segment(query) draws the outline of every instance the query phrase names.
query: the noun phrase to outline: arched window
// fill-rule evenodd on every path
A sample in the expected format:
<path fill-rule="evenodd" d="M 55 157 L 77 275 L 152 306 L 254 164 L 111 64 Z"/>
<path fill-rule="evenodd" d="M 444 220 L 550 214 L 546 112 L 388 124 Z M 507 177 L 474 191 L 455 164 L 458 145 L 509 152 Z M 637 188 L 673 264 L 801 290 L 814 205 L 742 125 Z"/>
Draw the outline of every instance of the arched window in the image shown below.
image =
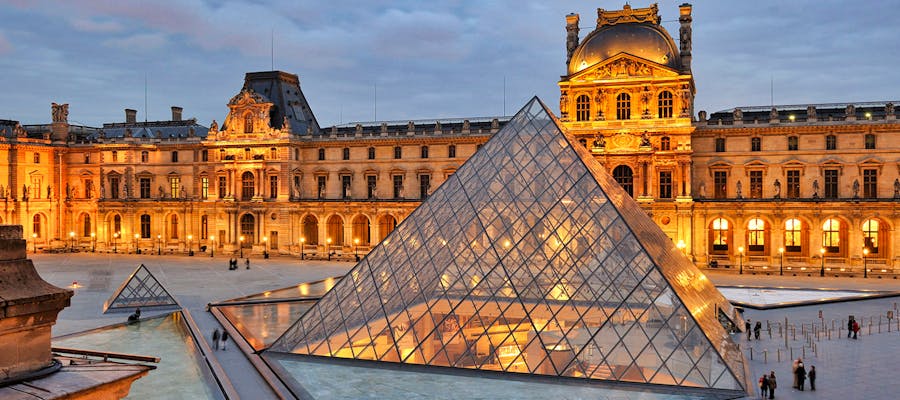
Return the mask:
<path fill-rule="evenodd" d="M 249 171 L 245 171 L 241 176 L 242 182 L 242 200 L 248 201 L 252 199 L 255 193 L 254 189 L 255 187 L 255 181 L 253 173 Z"/>
<path fill-rule="evenodd" d="M 613 176 L 615 180 L 616 180 L 629 196 L 633 196 L 633 173 L 631 168 L 625 165 L 621 165 L 616 167 L 613 171 Z"/>
<path fill-rule="evenodd" d="M 343 246 L 344 241 L 344 232 L 343 219 L 337 215 L 333 215 L 327 219 L 326 230 L 327 234 L 326 243 L 328 243 L 328 239 L 330 239 L 330 246 Z"/>
<path fill-rule="evenodd" d="M 801 229 L 802 225 L 800 220 L 796 219 L 789 219 L 785 221 L 785 232 L 784 237 L 785 251 L 792 253 L 801 252 L 802 248 L 802 233 Z"/>
<path fill-rule="evenodd" d="M 368 218 L 364 215 L 360 215 L 353 219 L 352 225 L 353 243 L 362 245 L 367 246 L 370 244 L 370 222 Z"/>
<path fill-rule="evenodd" d="M 81 236 L 86 237 L 90 237 L 90 236 L 92 232 L 92 228 L 91 219 L 89 215 L 85 214 L 83 214 L 82 221 L 83 235 Z"/>
<path fill-rule="evenodd" d="M 823 247 L 827 253 L 831 253 L 835 254 L 840 252 L 840 221 L 835 219 L 828 219 L 823 224 Z"/>
<path fill-rule="evenodd" d="M 389 233 L 395 229 L 397 223 L 395 218 L 391 215 L 384 215 L 379 218 L 379 240 L 382 240 L 387 237 Z"/>
<path fill-rule="evenodd" d="M 172 239 L 178 239 L 179 237 L 179 232 L 178 228 L 179 220 L 177 214 L 173 214 L 170 218 L 170 227 L 169 238 Z"/>
<path fill-rule="evenodd" d="M 254 130 L 254 125 L 252 113 L 249 112 L 244 115 L 244 133 L 252 133 Z"/>
<path fill-rule="evenodd" d="M 728 251 L 729 224 L 727 220 L 723 218 L 718 218 L 712 221 L 712 247 L 713 251 Z"/>
<path fill-rule="evenodd" d="M 765 251 L 765 222 L 761 219 L 756 218 L 749 220 L 747 228 L 748 230 L 748 251 Z"/>
<path fill-rule="evenodd" d="M 660 150 L 663 151 L 670 151 L 671 149 L 671 142 L 670 137 L 666 136 L 662 136 L 660 140 Z"/>
<path fill-rule="evenodd" d="M 619 120 L 626 120 L 630 119 L 631 109 L 631 99 L 629 94 L 625 93 L 620 93 L 616 98 L 616 118 Z"/>
<path fill-rule="evenodd" d="M 673 115 L 673 94 L 669 91 L 661 91 L 658 96 L 658 118 L 671 118 Z"/>
<path fill-rule="evenodd" d="M 208 236 L 208 217 L 207 215 L 203 215 L 202 217 L 201 215 L 200 228 L 200 239 L 206 239 Z"/>
<path fill-rule="evenodd" d="M 117 214 L 113 216 L 113 232 L 111 233 L 121 233 L 121 216 Z"/>
<path fill-rule="evenodd" d="M 141 216 L 141 238 L 148 239 L 150 239 L 150 216 L 146 214 L 142 215 Z"/>
<path fill-rule="evenodd" d="M 240 245 L 244 247 L 252 247 L 252 244 L 255 243 L 255 217 L 251 214 L 248 213 L 241 216 L 240 221 L 241 236 L 245 239 Z"/>
<path fill-rule="evenodd" d="M 318 236 L 318 221 L 316 217 L 312 215 L 307 215 L 303 220 L 302 224 L 303 226 L 302 228 L 303 236 L 301 237 L 302 241 L 306 245 L 319 245 Z"/>
<path fill-rule="evenodd" d="M 33 221 L 32 232 L 38 236 L 39 238 L 43 236 L 42 233 L 42 219 L 40 214 L 35 214 L 33 217 Z"/>
<path fill-rule="evenodd" d="M 590 97 L 586 95 L 581 95 L 576 98 L 576 121 L 590 121 Z"/>
<path fill-rule="evenodd" d="M 879 247 L 879 221 L 874 219 L 869 219 L 863 222 L 862 228 L 864 239 L 864 247 L 869 249 L 870 254 L 877 254 Z"/>

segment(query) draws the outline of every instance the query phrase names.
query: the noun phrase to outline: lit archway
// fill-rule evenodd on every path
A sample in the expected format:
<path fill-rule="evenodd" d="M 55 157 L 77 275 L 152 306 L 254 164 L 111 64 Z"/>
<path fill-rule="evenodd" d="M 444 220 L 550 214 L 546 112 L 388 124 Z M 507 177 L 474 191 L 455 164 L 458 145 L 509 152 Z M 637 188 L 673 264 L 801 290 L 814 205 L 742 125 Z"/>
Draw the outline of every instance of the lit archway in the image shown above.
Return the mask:
<path fill-rule="evenodd" d="M 352 232 L 354 243 L 355 245 L 358 239 L 359 245 L 369 246 L 371 238 L 370 235 L 370 221 L 368 217 L 364 215 L 359 215 L 353 219 L 352 226 Z"/>
<path fill-rule="evenodd" d="M 395 228 L 397 224 L 396 219 L 391 215 L 387 214 L 383 215 L 379 218 L 379 241 L 383 241 Z"/>
<path fill-rule="evenodd" d="M 311 215 L 306 215 L 302 222 L 302 230 L 303 234 L 302 238 L 303 242 L 307 245 L 319 245 L 318 234 L 318 220 L 315 216 Z"/>
<path fill-rule="evenodd" d="M 240 233 L 244 238 L 242 245 L 244 247 L 251 247 L 254 242 L 255 244 L 255 218 L 252 214 L 248 213 L 241 216 L 240 221 Z"/>
<path fill-rule="evenodd" d="M 343 246 L 344 242 L 344 224 L 343 219 L 337 215 L 333 215 L 327 219 L 326 227 L 327 239 L 331 240 L 330 244 L 333 246 Z"/>

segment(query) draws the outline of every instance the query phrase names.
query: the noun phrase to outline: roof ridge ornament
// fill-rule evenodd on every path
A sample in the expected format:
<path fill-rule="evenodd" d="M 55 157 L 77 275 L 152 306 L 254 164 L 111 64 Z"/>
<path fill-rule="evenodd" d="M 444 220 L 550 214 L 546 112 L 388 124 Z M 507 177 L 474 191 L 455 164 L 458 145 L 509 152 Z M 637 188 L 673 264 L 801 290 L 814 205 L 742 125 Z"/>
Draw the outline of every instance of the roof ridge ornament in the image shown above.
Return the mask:
<path fill-rule="evenodd" d="M 621 10 L 608 11 L 602 8 L 597 9 L 598 16 L 597 23 L 597 28 L 608 25 L 613 25 L 627 23 L 643 23 L 648 22 L 659 25 L 661 20 L 658 14 L 658 4 L 654 3 L 650 7 L 633 9 L 630 5 L 626 3 Z"/>

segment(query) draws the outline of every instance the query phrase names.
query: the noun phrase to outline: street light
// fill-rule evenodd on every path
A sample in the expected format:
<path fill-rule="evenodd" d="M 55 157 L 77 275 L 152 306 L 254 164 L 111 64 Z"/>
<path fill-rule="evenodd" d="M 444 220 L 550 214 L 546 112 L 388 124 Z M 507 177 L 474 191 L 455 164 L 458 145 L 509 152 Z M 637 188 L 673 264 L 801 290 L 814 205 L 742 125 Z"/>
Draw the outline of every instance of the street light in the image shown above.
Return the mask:
<path fill-rule="evenodd" d="M 71 243 L 70 252 L 74 252 L 75 248 L 75 237 L 74 239 L 75 234 L 74 231 L 70 231 L 69 235 Z"/>
<path fill-rule="evenodd" d="M 188 235 L 189 244 L 188 249 L 189 247 L 189 256 L 194 256 L 194 253 L 192 249 L 192 240 L 193 236 L 192 235 Z"/>
<path fill-rule="evenodd" d="M 114 253 L 117 253 L 117 238 L 119 237 L 119 233 L 117 232 L 116 231 L 113 235 L 114 249 Z"/>
<path fill-rule="evenodd" d="M 94 232 L 91 233 L 92 252 L 93 253 L 95 252 L 96 244 L 96 233 Z"/>
<path fill-rule="evenodd" d="M 740 268 L 739 270 L 739 274 L 743 274 L 743 260 L 744 246 L 743 248 L 742 246 L 738 248 L 739 252 L 739 264 Z"/>
<path fill-rule="evenodd" d="M 358 250 L 359 240 L 358 238 L 354 238 L 355 252 L 355 259 L 357 263 L 359 260 Z"/>
<path fill-rule="evenodd" d="M 138 242 L 140 235 L 136 233 L 134 235 L 134 239 L 133 246 L 135 250 L 135 254 L 140 254 L 140 250 L 138 247 Z"/>
<path fill-rule="evenodd" d="M 306 241 L 305 237 L 301 237 L 300 240 L 301 259 L 302 260 L 304 260 L 305 256 L 305 241 Z"/>
<path fill-rule="evenodd" d="M 161 255 L 161 235 L 159 234 L 157 235 L 158 249 L 158 255 Z"/>
<path fill-rule="evenodd" d="M 264 259 L 268 259 L 269 256 L 268 251 L 268 237 L 266 236 L 263 237 L 264 247 Z"/>
<path fill-rule="evenodd" d="M 870 252 L 870 251 L 868 247 L 864 247 L 863 251 L 864 267 L 864 278 L 867 278 L 867 257 Z"/>
<path fill-rule="evenodd" d="M 209 237 L 210 241 L 210 258 L 212 258 L 214 254 L 215 242 L 215 236 L 212 235 Z"/>
<path fill-rule="evenodd" d="M 35 254 L 37 253 L 36 248 L 38 234 L 37 233 L 33 233 L 32 235 L 33 239 L 33 251 Z"/>
<path fill-rule="evenodd" d="M 683 253 L 685 252 L 686 246 L 686 244 L 683 239 L 679 239 L 676 245 L 677 248 Z"/>
<path fill-rule="evenodd" d="M 331 238 L 327 238 L 326 240 L 327 246 L 326 245 L 326 250 L 328 254 L 328 261 L 331 261 L 332 251 L 331 253 L 331 248 L 330 248 L 332 240 Z"/>
<path fill-rule="evenodd" d="M 783 277 L 783 271 L 784 253 L 785 249 L 782 247 L 778 250 L 780 254 L 780 266 L 779 275 L 782 275 Z"/>
<path fill-rule="evenodd" d="M 824 248 L 820 248 L 821 259 L 820 276 L 820 277 L 824 277 L 824 272 L 825 254 L 826 250 Z"/>
<path fill-rule="evenodd" d="M 239 239 L 240 257 L 241 258 L 243 258 L 243 243 L 245 239 L 244 236 L 240 236 Z"/>

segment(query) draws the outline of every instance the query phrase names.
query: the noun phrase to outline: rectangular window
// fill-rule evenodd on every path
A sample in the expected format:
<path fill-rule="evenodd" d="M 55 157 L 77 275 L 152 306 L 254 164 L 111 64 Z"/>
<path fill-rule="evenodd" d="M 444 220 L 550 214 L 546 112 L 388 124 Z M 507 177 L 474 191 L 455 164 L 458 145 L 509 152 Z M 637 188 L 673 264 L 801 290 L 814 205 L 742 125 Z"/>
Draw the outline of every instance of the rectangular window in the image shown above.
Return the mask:
<path fill-rule="evenodd" d="M 33 160 L 35 164 L 39 164 L 40 162 L 41 156 L 40 158 L 40 153 L 34 153 Z"/>
<path fill-rule="evenodd" d="M 84 181 L 85 193 L 85 198 L 90 199 L 94 198 L 93 197 L 93 180 L 91 179 L 85 179 Z"/>
<path fill-rule="evenodd" d="M 751 151 L 753 152 L 757 152 L 761 151 L 761 138 L 757 137 L 753 137 L 752 139 L 751 137 Z"/>
<path fill-rule="evenodd" d="M 427 159 L 429 156 L 429 150 L 428 146 L 422 146 L 421 149 L 421 158 L 423 159 Z"/>
<path fill-rule="evenodd" d="M 716 138 L 715 141 L 715 152 L 725 152 L 725 138 Z"/>
<path fill-rule="evenodd" d="M 208 216 L 205 215 L 201 217 L 200 239 L 207 239 L 208 237 Z"/>
<path fill-rule="evenodd" d="M 109 176 L 110 188 L 110 198 L 114 199 L 118 199 L 119 197 L 119 177 L 117 176 L 111 176 L 110 178 Z"/>
<path fill-rule="evenodd" d="M 269 193 L 269 197 L 275 199 L 273 198 L 277 198 L 278 192 L 278 177 L 276 176 L 270 176 L 269 179 L 269 186 L 270 184 Z"/>
<path fill-rule="evenodd" d="M 397 199 L 401 198 L 403 186 L 403 175 L 395 175 L 391 178 L 393 178 L 393 198 Z"/>
<path fill-rule="evenodd" d="M 834 169 L 830 169 L 828 170 L 824 170 L 824 197 L 834 199 L 838 198 L 839 194 L 838 189 L 838 170 Z"/>
<path fill-rule="evenodd" d="M 877 198 L 877 169 L 864 169 L 863 172 L 863 197 L 872 199 Z"/>
<path fill-rule="evenodd" d="M 874 134 L 866 134 L 864 138 L 865 144 L 865 149 L 875 149 L 876 147 L 876 138 Z"/>
<path fill-rule="evenodd" d="M 429 194 L 431 184 L 430 183 L 430 175 L 425 174 L 419 175 L 420 187 L 420 194 L 419 199 L 426 199 Z"/>
<path fill-rule="evenodd" d="M 301 196 L 301 177 L 297 175 L 296 175 L 294 176 L 293 177 L 293 191 L 292 196 L 297 196 L 295 197 L 299 199 Z"/>
<path fill-rule="evenodd" d="M 342 159 L 345 160 L 349 160 L 350 158 L 350 149 L 348 148 L 343 148 L 342 151 Z"/>
<path fill-rule="evenodd" d="M 140 220 L 141 238 L 145 239 L 149 239 L 151 236 L 151 220 L 149 215 L 143 214 L 145 215 L 141 215 Z"/>
<path fill-rule="evenodd" d="M 715 185 L 714 194 L 714 198 L 719 199 L 725 199 L 727 196 L 727 171 L 714 171 L 714 187 Z"/>
<path fill-rule="evenodd" d="M 118 152 L 116 151 L 112 151 L 111 156 L 112 154 L 112 162 L 118 162 Z"/>
<path fill-rule="evenodd" d="M 749 171 L 750 185 L 750 198 L 754 198 L 757 199 L 762 198 L 762 183 L 763 177 L 762 171 Z"/>
<path fill-rule="evenodd" d="M 456 146 L 454 145 L 450 145 L 448 148 L 448 157 L 451 158 L 455 158 L 456 156 Z"/>
<path fill-rule="evenodd" d="M 218 197 L 219 199 L 225 198 L 227 191 L 227 178 L 224 176 L 219 176 L 218 179 L 218 189 L 217 187 Z"/>
<path fill-rule="evenodd" d="M 351 195 L 351 175 L 341 175 L 341 197 L 344 199 L 349 199 Z"/>
<path fill-rule="evenodd" d="M 202 177 L 201 180 L 201 198 L 203 199 L 207 199 L 208 197 L 209 185 L 209 178 L 207 177 Z"/>
<path fill-rule="evenodd" d="M 836 150 L 836 136 L 834 135 L 830 135 L 826 136 L 826 150 Z"/>
<path fill-rule="evenodd" d="M 373 147 L 369 147 L 367 151 L 368 159 L 373 160 L 375 159 L 375 148 Z"/>
<path fill-rule="evenodd" d="M 90 153 L 85 153 L 84 156 L 84 163 L 86 164 L 90 164 L 91 162 L 91 157 Z"/>
<path fill-rule="evenodd" d="M 395 147 L 394 148 L 394 159 L 401 159 L 402 157 L 402 147 L 398 146 L 397 146 Z"/>
<path fill-rule="evenodd" d="M 325 196 L 326 186 L 326 177 L 324 176 L 317 176 L 317 198 L 322 200 Z"/>
<path fill-rule="evenodd" d="M 800 170 L 787 170 L 786 173 L 787 188 L 786 197 L 789 198 L 800 198 Z"/>
<path fill-rule="evenodd" d="M 140 198 L 143 199 L 149 199 L 151 196 L 151 178 L 139 178 Z"/>
<path fill-rule="evenodd" d="M 367 199 L 373 199 L 375 198 L 376 190 L 376 185 L 377 177 L 374 175 L 369 175 L 366 177 L 367 183 Z"/>
<path fill-rule="evenodd" d="M 205 149 L 201 151 L 201 161 L 203 162 L 207 162 L 208 160 L 208 150 L 205 150 Z"/>
<path fill-rule="evenodd" d="M 788 150 L 791 151 L 797 151 L 799 147 L 799 137 L 797 136 L 790 136 L 786 139 L 788 139 Z"/>
<path fill-rule="evenodd" d="M 178 155 L 178 151 L 173 151 L 171 154 L 171 162 L 175 163 L 179 162 Z"/>
<path fill-rule="evenodd" d="M 169 180 L 171 197 L 174 198 L 179 198 L 181 194 L 180 191 L 181 182 L 180 181 L 180 177 L 170 177 Z"/>
<path fill-rule="evenodd" d="M 672 198 L 672 171 L 660 171 L 659 176 L 659 198 L 669 199 Z"/>

